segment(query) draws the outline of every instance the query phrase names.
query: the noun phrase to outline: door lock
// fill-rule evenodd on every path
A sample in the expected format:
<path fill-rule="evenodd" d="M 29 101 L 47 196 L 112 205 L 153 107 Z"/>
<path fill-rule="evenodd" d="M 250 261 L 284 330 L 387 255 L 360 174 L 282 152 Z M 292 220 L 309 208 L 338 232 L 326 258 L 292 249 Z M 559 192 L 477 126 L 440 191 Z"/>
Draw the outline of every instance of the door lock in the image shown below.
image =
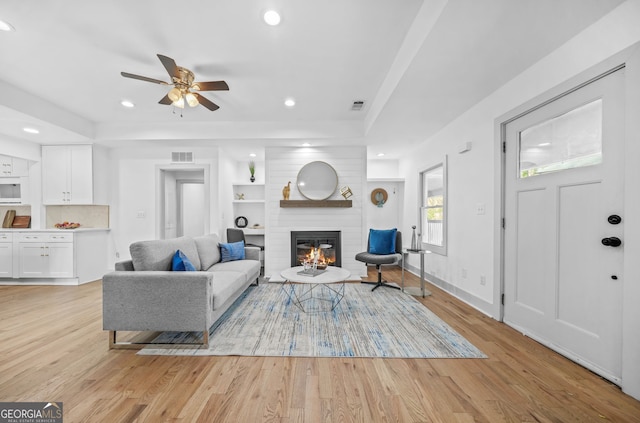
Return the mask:
<path fill-rule="evenodd" d="M 606 238 L 603 238 L 601 241 L 603 245 L 608 246 L 615 247 L 619 247 L 622 243 L 622 241 L 617 237 L 610 237 Z"/>

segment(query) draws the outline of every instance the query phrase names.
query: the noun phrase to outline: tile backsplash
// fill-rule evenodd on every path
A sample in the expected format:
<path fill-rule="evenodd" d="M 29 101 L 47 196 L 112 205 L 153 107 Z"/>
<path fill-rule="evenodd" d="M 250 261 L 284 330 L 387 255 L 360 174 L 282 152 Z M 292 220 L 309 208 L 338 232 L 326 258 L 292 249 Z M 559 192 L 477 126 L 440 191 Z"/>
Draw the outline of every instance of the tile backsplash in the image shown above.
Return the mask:
<path fill-rule="evenodd" d="M 46 207 L 46 228 L 54 228 L 56 223 L 69 222 L 81 223 L 81 228 L 109 228 L 109 205 L 61 205 L 57 206 L 51 205 Z"/>

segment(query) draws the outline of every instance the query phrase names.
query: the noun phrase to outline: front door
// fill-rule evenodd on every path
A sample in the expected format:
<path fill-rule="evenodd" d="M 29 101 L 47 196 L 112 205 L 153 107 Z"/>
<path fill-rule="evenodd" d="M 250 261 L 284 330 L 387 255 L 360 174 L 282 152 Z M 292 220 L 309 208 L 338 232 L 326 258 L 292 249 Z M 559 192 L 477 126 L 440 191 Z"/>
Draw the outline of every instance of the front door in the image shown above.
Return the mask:
<path fill-rule="evenodd" d="M 619 382 L 621 374 L 621 302 L 624 240 L 623 235 L 624 133 L 624 69 L 619 69 L 533 110 L 506 124 L 505 182 L 504 322 L 614 382 Z"/>

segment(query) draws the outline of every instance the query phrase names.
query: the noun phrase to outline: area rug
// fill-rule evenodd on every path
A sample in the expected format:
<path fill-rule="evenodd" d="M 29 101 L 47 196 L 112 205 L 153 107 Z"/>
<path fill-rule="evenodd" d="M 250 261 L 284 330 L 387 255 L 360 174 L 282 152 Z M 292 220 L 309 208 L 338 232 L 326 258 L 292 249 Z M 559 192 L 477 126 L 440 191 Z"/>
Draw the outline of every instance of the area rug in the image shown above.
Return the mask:
<path fill-rule="evenodd" d="M 142 355 L 247 356 L 349 357 L 420 358 L 487 358 L 483 353 L 410 295 L 394 289 L 378 289 L 372 292 L 370 285 L 346 283 L 343 300 L 331 311 L 331 303 L 325 300 L 329 293 L 317 288 L 316 297 L 305 304 L 306 312 L 301 311 L 290 299 L 282 284 L 269 283 L 249 288 L 212 327 L 209 346 L 184 346 L 168 347 L 148 346 L 137 353 Z M 198 333 L 165 332 L 153 341 L 160 343 L 199 342 Z"/>

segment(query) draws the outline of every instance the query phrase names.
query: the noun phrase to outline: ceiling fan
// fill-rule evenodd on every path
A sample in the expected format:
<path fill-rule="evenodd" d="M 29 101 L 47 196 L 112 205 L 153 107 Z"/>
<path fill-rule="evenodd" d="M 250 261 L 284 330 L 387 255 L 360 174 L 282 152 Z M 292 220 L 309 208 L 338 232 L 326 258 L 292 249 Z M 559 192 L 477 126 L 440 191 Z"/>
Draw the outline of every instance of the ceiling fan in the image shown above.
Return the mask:
<path fill-rule="evenodd" d="M 185 108 L 185 102 L 191 107 L 196 107 L 199 103 L 211 111 L 217 110 L 219 106 L 197 92 L 193 91 L 210 91 L 229 90 L 228 84 L 224 81 L 198 82 L 194 82 L 194 73 L 190 70 L 176 65 L 173 59 L 157 53 L 158 57 L 171 77 L 171 82 L 167 82 L 143 76 L 133 74 L 125 72 L 120 72 L 123 77 L 131 78 L 164 85 L 173 85 L 166 96 L 159 101 L 160 104 L 171 105 L 181 108 Z"/>

